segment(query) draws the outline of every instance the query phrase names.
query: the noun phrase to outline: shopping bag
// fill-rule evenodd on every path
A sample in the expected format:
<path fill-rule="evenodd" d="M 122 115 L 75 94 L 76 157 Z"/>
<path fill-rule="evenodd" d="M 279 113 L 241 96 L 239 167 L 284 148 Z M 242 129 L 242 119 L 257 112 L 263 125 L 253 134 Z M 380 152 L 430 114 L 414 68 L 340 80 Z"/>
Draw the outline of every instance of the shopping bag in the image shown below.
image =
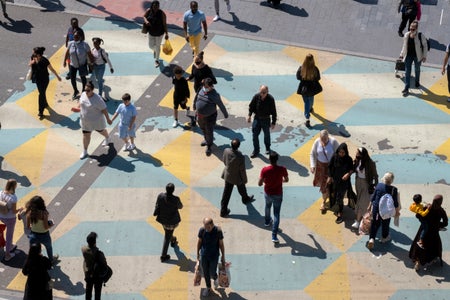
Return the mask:
<path fill-rule="evenodd" d="M 6 244 L 4 236 L 4 232 L 6 228 L 6 225 L 2 224 L 0 224 L 0 248 L 3 248 Z"/>
<path fill-rule="evenodd" d="M 365 235 L 369 234 L 371 225 L 371 221 L 372 217 L 371 212 L 366 212 L 363 217 L 360 223 L 359 232 L 360 235 Z"/>
<path fill-rule="evenodd" d="M 219 270 L 219 286 L 225 288 L 229 287 L 231 280 L 230 268 L 231 264 L 230 262 L 225 262 L 224 266 L 221 262 L 218 266 Z"/>
<path fill-rule="evenodd" d="M 199 286 L 201 283 L 201 275 L 200 262 L 197 260 L 195 267 L 194 274 L 194 286 Z"/>
<path fill-rule="evenodd" d="M 169 55 L 171 55 L 173 51 L 173 49 L 168 39 L 164 41 L 163 47 L 162 49 L 164 54 Z"/>

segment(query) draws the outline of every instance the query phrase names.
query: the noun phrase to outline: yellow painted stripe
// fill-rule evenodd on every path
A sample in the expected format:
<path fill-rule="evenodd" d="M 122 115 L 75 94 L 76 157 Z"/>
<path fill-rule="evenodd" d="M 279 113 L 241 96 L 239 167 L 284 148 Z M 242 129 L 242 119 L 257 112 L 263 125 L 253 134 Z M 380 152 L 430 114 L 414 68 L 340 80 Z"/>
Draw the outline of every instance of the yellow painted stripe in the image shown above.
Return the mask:
<path fill-rule="evenodd" d="M 187 293 L 189 292 L 188 284 L 193 284 L 193 282 L 188 282 L 189 277 L 188 272 L 180 272 L 180 266 L 177 265 L 170 268 L 160 279 L 155 281 L 142 292 L 146 299 L 187 299 L 188 297 Z"/>
<path fill-rule="evenodd" d="M 450 138 L 448 139 L 433 152 L 437 155 L 446 157 L 446 162 L 449 163 L 450 163 Z"/>
<path fill-rule="evenodd" d="M 301 164 L 301 165 L 308 166 L 308 170 L 309 169 L 310 163 L 310 153 L 312 146 L 314 142 L 319 136 L 319 134 L 317 134 L 317 135 L 308 140 L 304 145 L 291 154 L 291 157 Z"/>
<path fill-rule="evenodd" d="M 428 103 L 433 106 L 448 114 L 449 112 L 448 106 L 447 104 L 447 100 L 449 96 L 448 89 L 447 80 L 446 76 L 442 76 L 439 80 L 434 83 L 430 88 L 430 94 L 425 90 L 423 95 L 418 96 L 423 99 Z"/>
<path fill-rule="evenodd" d="M 20 291 L 24 291 L 25 286 L 27 278 L 28 277 L 24 276 L 20 270 L 21 269 L 19 269 L 17 274 L 13 280 L 8 284 L 6 288 L 11 290 Z"/>
<path fill-rule="evenodd" d="M 172 34 L 169 40 L 170 43 L 173 49 L 173 51 L 171 55 L 167 55 L 163 53 L 162 48 L 161 51 L 161 58 L 166 61 L 172 61 L 172 60 L 179 52 L 184 46 L 186 44 L 186 40 L 182 37 L 177 35 Z M 165 41 L 166 40 L 163 40 L 163 45 Z"/>

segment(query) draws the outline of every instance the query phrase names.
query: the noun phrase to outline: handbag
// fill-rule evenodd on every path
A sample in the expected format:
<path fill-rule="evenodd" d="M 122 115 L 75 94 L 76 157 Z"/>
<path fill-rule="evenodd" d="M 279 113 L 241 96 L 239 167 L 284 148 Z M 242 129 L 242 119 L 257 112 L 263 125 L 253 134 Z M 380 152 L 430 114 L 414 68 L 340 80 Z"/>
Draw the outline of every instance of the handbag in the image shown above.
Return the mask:
<path fill-rule="evenodd" d="M 359 232 L 360 235 L 365 235 L 369 234 L 371 225 L 372 216 L 371 212 L 366 212 L 363 217 L 360 223 Z"/>
<path fill-rule="evenodd" d="M 32 78 L 33 72 L 31 66 L 28 70 L 27 74 L 26 75 L 26 80 L 28 81 L 32 80 Z"/>
<path fill-rule="evenodd" d="M 225 262 L 225 264 L 220 263 L 218 267 L 219 271 L 218 269 L 219 285 L 224 288 L 225 288 L 229 287 L 231 280 L 231 275 L 229 270 L 231 263 L 229 262 Z"/>
<path fill-rule="evenodd" d="M 397 59 L 395 65 L 395 70 L 398 71 L 405 71 L 405 64 L 402 59 Z"/>
<path fill-rule="evenodd" d="M 149 29 L 146 23 L 143 23 L 141 31 L 141 33 L 146 34 L 148 33 Z"/>

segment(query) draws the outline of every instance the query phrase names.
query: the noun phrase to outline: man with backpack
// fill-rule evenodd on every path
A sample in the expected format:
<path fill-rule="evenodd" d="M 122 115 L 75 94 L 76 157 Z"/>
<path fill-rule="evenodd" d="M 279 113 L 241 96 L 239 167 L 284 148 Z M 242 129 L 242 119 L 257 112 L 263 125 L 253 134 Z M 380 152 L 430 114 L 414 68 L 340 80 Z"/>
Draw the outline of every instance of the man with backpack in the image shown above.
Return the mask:
<path fill-rule="evenodd" d="M 380 240 L 381 243 L 386 243 L 390 241 L 389 228 L 391 217 L 398 216 L 400 215 L 400 209 L 398 199 L 398 189 L 392 185 L 394 178 L 394 174 L 388 171 L 382 178 L 380 183 L 378 183 L 373 194 L 368 210 L 372 212 L 372 219 L 370 231 L 370 235 L 367 247 L 370 251 L 374 248 L 375 238 L 377 234 L 380 224 L 382 228 L 382 237 Z"/>
<path fill-rule="evenodd" d="M 418 88 L 420 87 L 420 69 L 421 63 L 426 61 L 428 50 L 428 42 L 424 34 L 418 31 L 418 21 L 413 21 L 410 26 L 410 31 L 405 34 L 403 38 L 403 46 L 400 55 L 400 59 L 403 59 L 405 66 L 405 87 L 402 93 L 404 97 L 408 96 L 409 92 L 410 84 L 412 63 L 414 62 L 415 68 L 415 87 Z"/>

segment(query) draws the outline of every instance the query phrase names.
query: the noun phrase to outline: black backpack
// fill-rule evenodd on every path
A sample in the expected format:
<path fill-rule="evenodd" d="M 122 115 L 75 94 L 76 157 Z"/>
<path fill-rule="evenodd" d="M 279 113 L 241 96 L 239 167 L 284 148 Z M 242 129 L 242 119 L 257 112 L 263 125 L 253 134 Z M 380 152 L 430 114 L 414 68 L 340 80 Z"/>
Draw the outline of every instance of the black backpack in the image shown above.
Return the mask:
<path fill-rule="evenodd" d="M 422 51 L 423 51 L 424 47 L 422 41 L 422 34 L 420 31 L 418 35 L 420 43 Z M 428 38 L 424 38 L 426 39 L 427 49 L 427 51 L 430 51 L 430 42 Z"/>

